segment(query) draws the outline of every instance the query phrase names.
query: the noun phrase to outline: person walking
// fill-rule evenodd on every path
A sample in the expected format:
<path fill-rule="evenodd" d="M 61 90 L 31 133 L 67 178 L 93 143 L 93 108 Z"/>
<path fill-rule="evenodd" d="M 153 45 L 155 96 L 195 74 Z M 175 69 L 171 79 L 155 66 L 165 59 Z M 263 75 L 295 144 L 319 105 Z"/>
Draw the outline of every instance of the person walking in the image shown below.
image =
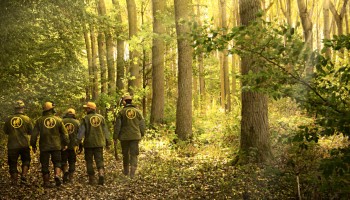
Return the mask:
<path fill-rule="evenodd" d="M 9 171 L 11 179 L 11 185 L 17 185 L 18 175 L 19 173 L 17 167 L 19 157 L 21 160 L 22 164 L 21 168 L 22 170 L 20 174 L 21 176 L 21 183 L 27 184 L 27 178 L 26 178 L 30 165 L 31 159 L 30 155 L 29 140 L 31 134 L 33 130 L 33 125 L 31 120 L 28 116 L 24 114 L 25 105 L 22 100 L 17 100 L 14 107 L 15 111 L 13 115 L 9 116 L 5 122 L 3 129 L 5 134 L 8 135 L 8 140 L 7 144 L 8 152 L 8 159 Z"/>
<path fill-rule="evenodd" d="M 95 176 L 95 171 L 93 165 L 93 160 L 95 160 L 97 171 L 98 169 L 98 177 L 99 175 L 98 184 L 103 186 L 105 181 L 104 170 L 104 164 L 103 149 L 105 146 L 108 150 L 111 144 L 110 135 L 107 124 L 104 117 L 101 115 L 96 113 L 96 104 L 93 102 L 88 102 L 83 106 L 87 114 L 81 122 L 78 133 L 79 148 L 79 152 L 81 152 L 84 146 L 84 150 L 86 165 L 87 172 L 89 179 L 89 184 L 94 185 L 96 181 Z M 84 140 L 82 144 L 83 138 Z"/>
<path fill-rule="evenodd" d="M 37 141 L 39 136 L 40 161 L 42 169 L 41 169 L 43 176 L 43 187 L 50 187 L 50 178 L 49 165 L 50 157 L 53 164 L 54 170 L 54 178 L 56 186 L 61 186 L 61 180 L 60 178 L 61 174 L 61 150 L 66 150 L 69 143 L 68 133 L 65 127 L 61 118 L 55 115 L 55 104 L 52 102 L 45 102 L 43 105 L 43 112 L 41 117 L 36 121 L 30 143 L 32 147 L 33 152 L 35 153 L 37 149 Z"/>
<path fill-rule="evenodd" d="M 80 122 L 76 119 L 76 113 L 75 109 L 71 108 L 69 108 L 63 118 L 63 123 L 65 127 L 67 130 L 69 137 L 69 142 L 67 150 L 61 152 L 62 162 L 63 179 L 63 183 L 71 182 L 71 184 L 74 180 L 74 176 L 76 160 L 76 149 L 78 145 L 77 138 L 78 131 Z"/>
<path fill-rule="evenodd" d="M 124 106 L 122 110 L 118 112 L 116 118 L 115 122 L 113 139 L 115 142 L 118 138 L 120 141 L 122 149 L 123 161 L 123 174 L 128 176 L 129 174 L 131 178 L 133 178 L 137 169 L 139 150 L 139 143 L 145 133 L 145 122 L 140 110 L 137 109 L 132 103 L 132 97 L 128 95 L 123 98 L 124 102 Z"/>

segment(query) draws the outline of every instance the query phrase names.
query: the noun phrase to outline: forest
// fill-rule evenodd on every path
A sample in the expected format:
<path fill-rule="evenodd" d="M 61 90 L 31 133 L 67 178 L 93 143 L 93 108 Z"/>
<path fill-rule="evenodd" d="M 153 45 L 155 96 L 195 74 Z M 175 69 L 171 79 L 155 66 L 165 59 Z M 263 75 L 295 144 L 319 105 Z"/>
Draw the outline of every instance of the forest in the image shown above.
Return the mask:
<path fill-rule="evenodd" d="M 350 199 L 350 33 L 350 0 L 0 0 L 0 199 L 300 199 Z M 131 179 L 122 174 L 121 148 L 117 142 L 109 149 L 104 149 L 106 182 L 103 186 L 92 186 L 87 183 L 84 154 L 77 154 L 76 181 L 57 187 L 43 189 L 39 153 L 31 153 L 32 160 L 29 171 L 29 184 L 11 185 L 7 157 L 7 136 L 3 130 L 5 119 L 14 112 L 14 103 L 20 99 L 26 104 L 25 113 L 35 122 L 42 114 L 42 104 L 47 101 L 56 102 L 56 115 L 62 117 L 69 108 L 75 108 L 78 120 L 84 117 L 83 105 L 89 101 L 96 102 L 98 113 L 106 118 L 112 133 L 116 112 L 121 109 L 120 100 L 124 95 L 131 95 L 134 103 L 142 113 L 146 123 L 146 132 L 140 143 L 139 165 L 135 177 Z"/>

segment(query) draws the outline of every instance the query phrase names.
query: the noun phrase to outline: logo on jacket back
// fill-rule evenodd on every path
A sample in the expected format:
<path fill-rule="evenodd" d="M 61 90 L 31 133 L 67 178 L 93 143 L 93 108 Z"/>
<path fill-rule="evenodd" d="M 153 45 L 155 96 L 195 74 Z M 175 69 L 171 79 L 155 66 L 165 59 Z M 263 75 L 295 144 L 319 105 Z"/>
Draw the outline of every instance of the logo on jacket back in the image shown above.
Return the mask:
<path fill-rule="evenodd" d="M 11 126 L 14 128 L 20 128 L 22 126 L 23 122 L 22 118 L 18 117 L 13 117 L 11 120 Z"/>
<path fill-rule="evenodd" d="M 65 125 L 65 129 L 66 128 L 68 133 L 70 134 L 74 133 L 75 128 L 74 124 L 70 123 L 66 123 Z"/>
<path fill-rule="evenodd" d="M 56 119 L 52 117 L 49 117 L 45 119 L 44 122 L 44 126 L 49 129 L 50 129 L 54 127 L 55 127 L 56 123 Z"/>
<path fill-rule="evenodd" d="M 90 122 L 91 126 L 96 127 L 97 127 L 101 124 L 102 120 L 100 117 L 96 116 L 92 116 L 90 119 Z"/>
<path fill-rule="evenodd" d="M 126 112 L 126 117 L 129 119 L 134 119 L 136 117 L 136 113 L 134 109 L 127 109 Z"/>

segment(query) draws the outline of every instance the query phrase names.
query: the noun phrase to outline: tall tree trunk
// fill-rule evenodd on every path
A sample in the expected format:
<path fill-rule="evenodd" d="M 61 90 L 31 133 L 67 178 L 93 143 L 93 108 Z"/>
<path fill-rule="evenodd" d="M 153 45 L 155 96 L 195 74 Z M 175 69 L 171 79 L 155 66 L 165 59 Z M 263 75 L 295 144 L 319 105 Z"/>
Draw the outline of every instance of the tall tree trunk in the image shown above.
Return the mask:
<path fill-rule="evenodd" d="M 191 0 L 174 0 L 176 27 L 178 50 L 178 95 L 176 115 L 176 127 L 175 132 L 181 140 L 186 140 L 192 137 L 192 50 L 191 43 L 189 38 L 190 30 L 188 23 L 190 20 L 191 10 L 192 12 L 191 4 Z"/>
<path fill-rule="evenodd" d="M 330 0 L 324 0 L 323 8 L 324 20 L 324 27 L 323 31 L 324 39 L 330 39 L 330 25 L 329 14 L 329 10 Z M 326 52 L 325 53 L 326 57 L 329 58 L 331 57 L 331 52 L 330 48 L 327 48 Z"/>
<path fill-rule="evenodd" d="M 345 15 L 346 8 L 348 1 L 349 0 L 344 0 L 343 5 L 339 14 L 338 13 L 334 5 L 330 0 L 329 3 L 329 8 L 332 13 L 334 18 L 337 25 L 338 31 L 338 35 L 342 35 L 343 33 L 343 27 L 342 23 Z"/>
<path fill-rule="evenodd" d="M 98 31 L 98 39 L 97 37 L 98 43 L 98 51 L 99 59 L 101 74 L 101 93 L 103 94 L 107 94 L 107 75 L 106 56 L 106 51 L 104 30 L 101 30 L 101 27 Z M 96 0 L 98 13 L 102 17 L 106 15 L 106 10 L 104 0 Z"/>
<path fill-rule="evenodd" d="M 114 44 L 112 35 L 110 31 L 107 31 L 106 34 L 106 40 L 107 58 L 108 76 L 108 94 L 114 96 L 116 92 L 116 70 L 114 60 Z"/>
<path fill-rule="evenodd" d="M 221 52 L 221 56 L 222 64 L 221 66 L 223 74 L 223 78 L 222 82 L 223 86 L 223 95 L 224 107 L 225 111 L 230 111 L 231 109 L 231 103 L 229 78 L 228 61 L 228 52 L 227 47 Z M 227 25 L 226 6 L 226 0 L 219 0 L 219 7 L 221 15 L 220 22 L 221 20 L 221 28 L 223 28 L 223 34 L 225 34 L 227 33 L 226 29 L 228 28 Z"/>
<path fill-rule="evenodd" d="M 241 113 L 242 117 L 241 122 L 241 141 L 240 139 L 241 162 L 248 162 L 246 155 L 255 155 L 255 160 L 250 160 L 250 162 L 264 162 L 268 160 L 271 154 L 269 133 L 268 114 L 268 97 L 264 94 L 253 91 L 248 91 L 244 90 L 242 93 L 242 109 Z M 260 10 L 260 0 L 240 0 L 239 5 L 241 25 L 246 25 L 255 20 L 257 12 Z M 258 72 L 261 70 L 254 65 L 254 56 L 244 56 L 241 61 L 242 71 L 242 75 L 247 75 L 249 71 Z M 245 84 L 243 81 L 243 88 Z"/>
<path fill-rule="evenodd" d="M 105 43 L 105 38 L 104 33 L 99 32 L 98 35 L 97 39 L 98 41 L 98 54 L 100 67 L 101 85 L 101 93 L 103 94 L 107 94 L 107 72 L 106 59 L 105 61 L 106 56 Z"/>
<path fill-rule="evenodd" d="M 311 50 L 313 49 L 313 34 L 312 30 L 313 24 L 312 24 L 310 12 L 308 12 L 307 7 L 305 3 L 305 0 L 297 0 L 298 7 L 301 21 L 304 33 L 304 36 L 305 42 L 308 48 Z M 306 71 L 306 75 L 309 77 L 312 73 L 313 75 L 313 69 L 312 65 L 311 65 L 308 60 Z"/>
<path fill-rule="evenodd" d="M 234 54 L 232 56 L 232 92 L 232 97 L 235 97 L 237 92 L 237 85 L 236 72 L 237 74 L 240 68 L 240 63 L 238 55 Z M 233 26 L 235 27 L 239 25 L 240 23 L 239 5 L 238 0 L 234 0 L 232 1 L 233 11 Z"/>
<path fill-rule="evenodd" d="M 94 27 L 91 23 L 90 28 L 90 35 L 91 45 L 92 63 L 93 81 L 93 87 L 92 85 L 93 90 L 92 95 L 92 100 L 97 100 L 97 99 L 99 96 L 99 81 L 98 77 L 99 73 L 97 62 L 97 45 Z"/>
<path fill-rule="evenodd" d="M 107 72 L 108 80 L 108 94 L 110 95 L 114 95 L 116 91 L 116 72 L 114 64 L 114 49 L 113 38 L 111 33 L 109 29 L 111 28 L 107 27 L 105 31 L 104 29 L 104 33 L 106 37 L 106 48 L 107 52 L 106 54 L 107 64 L 108 74 Z M 102 16 L 106 16 L 106 8 L 104 0 L 98 0 L 98 5 L 99 15 Z"/>
<path fill-rule="evenodd" d="M 146 49 L 143 45 L 142 47 L 142 86 L 143 90 L 145 90 L 147 86 L 147 68 L 146 64 L 148 59 Z M 144 25 L 144 19 L 145 13 L 147 6 L 144 1 L 142 1 L 141 6 L 141 27 L 145 26 Z M 146 117 L 147 115 L 147 107 L 146 109 L 147 103 L 147 99 L 146 95 L 143 95 L 142 98 L 142 108 L 143 116 Z"/>
<path fill-rule="evenodd" d="M 117 13 L 116 16 L 116 22 L 119 26 L 116 31 L 117 43 L 117 77 L 116 84 L 118 92 L 122 91 L 124 89 L 124 85 L 123 81 L 125 72 L 125 67 L 124 54 L 125 53 L 124 44 L 125 43 L 123 37 L 122 37 L 124 30 L 123 31 L 123 26 L 120 26 L 123 24 L 120 6 L 118 0 L 112 0 L 112 2 L 115 8 Z"/>
<path fill-rule="evenodd" d="M 154 32 L 152 51 L 152 100 L 150 122 L 152 124 L 161 124 L 164 120 L 164 111 L 165 99 L 164 95 L 165 91 L 164 84 L 165 84 L 164 77 L 164 63 L 165 45 L 165 41 L 162 37 L 165 33 L 165 27 L 162 22 L 161 17 L 162 12 L 164 12 L 166 8 L 166 0 L 152 0 L 153 26 L 153 34 Z"/>
<path fill-rule="evenodd" d="M 86 87 L 86 100 L 90 100 L 91 98 L 92 91 L 93 79 L 93 72 L 92 61 L 91 44 L 90 42 L 88 30 L 86 30 L 86 27 L 87 26 L 83 25 L 84 29 L 84 38 L 86 49 L 87 54 L 88 68 L 88 83 Z"/>
<path fill-rule="evenodd" d="M 349 0 L 344 0 L 343 5 L 339 14 L 338 13 L 333 3 L 331 2 L 329 2 L 329 8 L 333 15 L 333 19 L 334 18 L 337 25 L 338 36 L 343 34 L 343 20 L 346 12 L 346 8 L 348 1 Z M 342 58 L 344 58 L 344 50 L 342 49 L 341 48 L 339 56 Z"/>
<path fill-rule="evenodd" d="M 130 69 L 129 69 L 131 77 L 133 77 L 132 79 L 128 81 L 128 90 L 131 95 L 133 95 L 135 89 L 137 89 L 140 87 L 140 83 L 139 66 L 139 57 L 138 59 L 139 54 L 137 50 L 133 49 L 135 50 L 130 51 L 129 55 L 130 63 Z M 138 31 L 137 24 L 137 12 L 136 7 L 135 0 L 126 0 L 127 4 L 128 15 L 129 31 L 129 39 L 133 39 L 132 38 L 137 36 Z"/>
<path fill-rule="evenodd" d="M 198 69 L 199 87 L 199 100 L 200 108 L 201 112 L 205 113 L 206 109 L 202 107 L 206 104 L 206 99 L 205 82 L 205 78 L 204 59 L 204 53 L 201 52 L 197 57 Z M 201 4 L 201 0 L 198 0 L 197 5 L 197 15 L 198 25 L 201 26 L 202 26 L 201 14 L 200 9 Z"/>

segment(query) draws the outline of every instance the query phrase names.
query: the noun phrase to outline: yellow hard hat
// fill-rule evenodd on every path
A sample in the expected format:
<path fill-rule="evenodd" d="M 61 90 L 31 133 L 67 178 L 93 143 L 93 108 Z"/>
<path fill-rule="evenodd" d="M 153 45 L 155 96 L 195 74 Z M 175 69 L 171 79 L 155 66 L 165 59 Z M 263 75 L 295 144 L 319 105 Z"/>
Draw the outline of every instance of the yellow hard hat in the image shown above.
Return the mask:
<path fill-rule="evenodd" d="M 55 104 L 52 102 L 45 102 L 42 107 L 44 111 L 47 111 L 52 109 L 55 108 Z"/>
<path fill-rule="evenodd" d="M 19 100 L 15 102 L 15 108 L 20 109 L 25 107 L 25 105 L 23 101 L 21 100 Z"/>
<path fill-rule="evenodd" d="M 86 105 L 83 105 L 84 108 L 89 108 L 95 110 L 96 108 L 96 104 L 93 102 L 87 102 Z"/>
<path fill-rule="evenodd" d="M 70 107 L 67 111 L 67 114 L 70 114 L 75 115 L 76 113 L 75 109 L 71 108 Z"/>
<path fill-rule="evenodd" d="M 125 101 L 126 100 L 132 100 L 132 97 L 129 95 L 125 95 L 127 96 L 124 96 L 123 100 Z"/>

